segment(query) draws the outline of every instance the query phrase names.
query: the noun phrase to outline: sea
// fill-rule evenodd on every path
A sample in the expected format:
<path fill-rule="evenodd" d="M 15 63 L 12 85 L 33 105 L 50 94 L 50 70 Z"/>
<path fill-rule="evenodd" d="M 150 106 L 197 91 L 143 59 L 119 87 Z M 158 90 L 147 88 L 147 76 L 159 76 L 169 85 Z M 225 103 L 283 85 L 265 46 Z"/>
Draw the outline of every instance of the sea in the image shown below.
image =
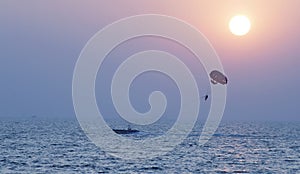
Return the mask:
<path fill-rule="evenodd" d="M 137 160 L 120 159 L 107 153 L 93 143 L 85 134 L 75 119 L 66 120 L 62 119 L 52 120 L 34 118 L 28 119 L 6 119 L 0 120 L 0 174 L 10 173 L 14 174 L 23 173 L 169 173 L 280 173 L 278 174 L 287 173 L 295 174 L 300 173 L 300 122 L 252 122 L 222 121 L 218 129 L 209 141 L 204 146 L 199 146 L 197 142 L 201 133 L 201 124 L 190 133 L 188 137 L 171 151 L 166 154 L 149 159 Z M 162 135 L 159 126 L 150 132 L 144 132 L 128 135 L 137 138 L 144 137 L 140 134 Z M 125 125 L 116 125 L 119 128 Z"/>

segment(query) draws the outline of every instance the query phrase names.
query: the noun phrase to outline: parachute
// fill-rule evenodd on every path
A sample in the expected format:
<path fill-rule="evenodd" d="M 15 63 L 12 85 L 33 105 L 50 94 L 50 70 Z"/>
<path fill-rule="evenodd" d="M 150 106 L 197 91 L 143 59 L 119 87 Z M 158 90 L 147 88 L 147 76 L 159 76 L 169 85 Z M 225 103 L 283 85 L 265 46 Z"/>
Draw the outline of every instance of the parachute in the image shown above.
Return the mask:
<path fill-rule="evenodd" d="M 222 73 L 216 70 L 213 70 L 209 75 L 211 79 L 211 82 L 212 84 L 216 84 L 220 83 L 220 84 L 224 85 L 228 83 L 228 80 L 226 76 Z"/>
<path fill-rule="evenodd" d="M 211 83 L 215 85 L 219 83 L 219 84 L 226 85 L 228 82 L 228 78 L 222 73 L 216 70 L 214 70 L 210 72 L 210 75 L 209 73 Z M 201 97 L 202 98 L 205 100 L 203 101 L 207 101 L 209 99 L 209 95 L 207 94 Z"/>

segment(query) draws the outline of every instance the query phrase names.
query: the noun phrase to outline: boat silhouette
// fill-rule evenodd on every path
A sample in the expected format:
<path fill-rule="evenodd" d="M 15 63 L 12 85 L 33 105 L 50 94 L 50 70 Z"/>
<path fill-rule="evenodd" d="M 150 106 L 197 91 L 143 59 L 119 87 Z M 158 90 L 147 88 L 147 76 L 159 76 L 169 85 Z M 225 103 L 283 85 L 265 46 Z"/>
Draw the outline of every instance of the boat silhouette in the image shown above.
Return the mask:
<path fill-rule="evenodd" d="M 139 132 L 139 130 L 133 129 L 132 130 L 130 126 L 129 125 L 127 129 L 113 129 L 114 132 L 118 134 L 130 134 Z"/>

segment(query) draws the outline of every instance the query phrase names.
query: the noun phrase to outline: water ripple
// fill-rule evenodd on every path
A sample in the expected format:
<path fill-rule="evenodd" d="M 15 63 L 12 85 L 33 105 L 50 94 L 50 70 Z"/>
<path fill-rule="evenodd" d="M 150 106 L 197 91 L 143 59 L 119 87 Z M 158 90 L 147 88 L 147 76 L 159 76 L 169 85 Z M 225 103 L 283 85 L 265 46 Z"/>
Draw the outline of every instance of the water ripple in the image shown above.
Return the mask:
<path fill-rule="evenodd" d="M 197 144 L 197 136 L 199 136 L 199 131 L 195 131 L 182 143 L 172 151 L 163 156 L 145 161 L 127 161 L 109 156 L 91 143 L 82 131 L 76 121 L 36 121 L 0 121 L 0 173 L 300 173 L 300 123 L 237 123 L 233 122 L 221 124 L 218 130 L 211 140 L 207 144 L 200 148 Z M 144 138 L 155 136 L 155 128 L 151 131 L 147 130 L 143 133 L 131 138 Z M 161 134 L 161 130 L 157 130 L 157 134 Z"/>

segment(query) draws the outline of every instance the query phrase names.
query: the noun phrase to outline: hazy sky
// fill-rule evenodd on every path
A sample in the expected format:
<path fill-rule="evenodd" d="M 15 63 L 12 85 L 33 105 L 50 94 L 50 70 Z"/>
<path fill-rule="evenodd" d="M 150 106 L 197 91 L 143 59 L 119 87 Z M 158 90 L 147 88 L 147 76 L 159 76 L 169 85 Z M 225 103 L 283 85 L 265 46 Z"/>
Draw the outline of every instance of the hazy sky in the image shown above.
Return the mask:
<path fill-rule="evenodd" d="M 122 1 L 111 0 L 103 1 L 34 1 L 30 0 L 24 1 L 0 0 L 0 117 L 27 117 L 33 115 L 48 117 L 64 117 L 75 118 L 72 102 L 72 79 L 74 67 L 81 50 L 89 39 L 98 31 L 111 22 L 128 16 L 147 13 L 153 13 L 173 16 L 186 21 L 200 30 L 210 41 L 216 50 L 223 64 L 225 71 L 229 78 L 227 104 L 223 120 L 275 120 L 300 121 L 300 81 L 298 76 L 300 72 L 300 31 L 300 13 L 299 9 L 300 1 L 290 0 L 262 1 L 258 0 L 238 1 L 201 1 L 195 0 L 177 2 L 173 1 L 132 0 Z M 229 18 L 237 14 L 244 14 L 248 16 L 252 23 L 251 31 L 245 36 L 239 37 L 232 35 L 228 29 Z M 138 51 L 140 47 L 126 48 L 127 52 Z M 172 102 L 169 110 L 175 110 L 178 103 Z M 145 110 L 145 101 L 141 106 L 137 105 L 137 109 Z M 136 103 L 146 100 L 137 95 Z M 161 81 L 169 81 L 163 77 L 156 77 Z M 170 85 L 170 91 L 176 91 L 176 87 Z M 140 81 L 147 85 L 145 81 L 148 77 Z M 147 43 L 145 38 L 145 48 L 148 48 Z M 126 53 L 121 51 L 118 53 L 123 55 Z M 159 88 L 153 85 L 153 89 Z"/>

